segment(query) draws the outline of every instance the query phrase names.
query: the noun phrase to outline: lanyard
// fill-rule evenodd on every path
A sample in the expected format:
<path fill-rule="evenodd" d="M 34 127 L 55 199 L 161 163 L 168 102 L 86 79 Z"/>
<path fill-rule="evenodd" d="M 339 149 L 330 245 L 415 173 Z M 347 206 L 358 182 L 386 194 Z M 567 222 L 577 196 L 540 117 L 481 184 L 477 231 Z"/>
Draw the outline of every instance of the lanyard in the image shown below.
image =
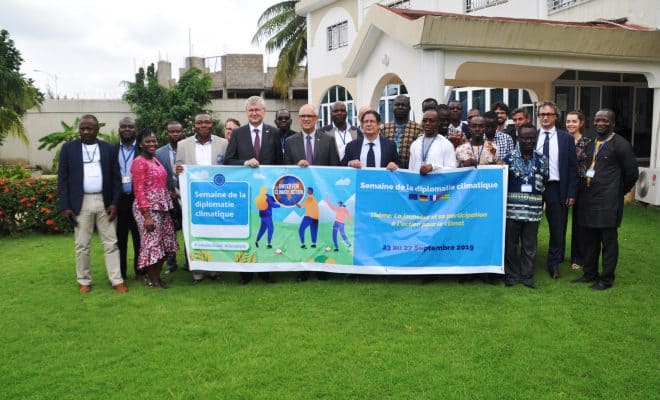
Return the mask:
<path fill-rule="evenodd" d="M 286 138 L 284 137 L 282 137 L 280 138 L 281 150 L 284 151 L 285 145 L 285 140 Z"/>
<path fill-rule="evenodd" d="M 481 148 L 479 152 L 479 155 L 476 160 L 476 168 L 479 164 L 480 166 L 480 161 L 485 145 L 485 141 L 481 146 Z M 474 148 L 471 143 L 471 147 L 473 156 L 476 156 L 474 149 Z"/>
<path fill-rule="evenodd" d="M 422 154 L 422 160 L 425 164 L 429 152 L 431 147 L 437 136 L 438 135 L 434 136 L 425 152 L 424 147 L 424 141 L 422 138 L 422 144 L 421 148 Z"/>
<path fill-rule="evenodd" d="M 97 149 L 98 149 L 98 144 L 94 144 L 94 149 L 91 155 L 91 157 L 88 149 L 88 145 L 84 145 L 84 148 L 88 158 L 88 162 L 87 160 L 86 163 L 90 163 L 94 162 L 95 157 Z"/>
<path fill-rule="evenodd" d="M 596 164 L 597 160 L 597 156 L 607 143 L 608 142 L 612 140 L 615 135 L 614 131 L 607 139 L 602 142 L 602 144 L 598 145 L 599 141 L 597 140 L 595 144 L 595 150 L 592 158 L 592 162 L 590 168 L 591 169 L 595 169 Z"/>
<path fill-rule="evenodd" d="M 348 129 L 348 125 L 346 129 L 343 133 L 343 136 L 341 132 L 337 127 L 336 129 L 337 133 L 341 139 L 342 140 L 342 144 L 345 145 L 346 143 L 346 135 L 349 128 Z"/>
<path fill-rule="evenodd" d="M 130 150 L 127 155 L 124 149 L 125 148 L 122 144 L 120 147 L 120 151 L 122 154 L 122 158 L 125 172 L 128 173 L 128 162 L 133 155 L 135 150 L 135 146 L 133 145 L 130 146 Z"/>

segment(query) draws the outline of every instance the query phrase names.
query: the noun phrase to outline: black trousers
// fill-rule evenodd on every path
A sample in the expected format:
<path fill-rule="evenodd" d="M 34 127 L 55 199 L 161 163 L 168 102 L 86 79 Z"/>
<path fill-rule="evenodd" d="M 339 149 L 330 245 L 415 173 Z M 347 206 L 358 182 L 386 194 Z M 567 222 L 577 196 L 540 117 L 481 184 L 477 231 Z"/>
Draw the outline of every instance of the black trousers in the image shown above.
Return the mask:
<path fill-rule="evenodd" d="M 615 270 L 617 265 L 619 249 L 618 248 L 618 232 L 617 228 L 584 228 L 583 229 L 585 235 L 585 245 L 587 260 L 583 270 L 585 278 L 599 278 L 598 269 L 598 262 L 602 245 L 602 271 L 600 275 L 600 281 L 609 286 L 612 285 L 615 279 Z"/>
<path fill-rule="evenodd" d="M 526 284 L 533 284 L 535 268 L 535 259 L 537 247 L 537 239 L 539 222 L 520 221 L 506 218 L 505 246 L 505 279 L 510 282 L 522 282 Z M 520 242 L 520 263 L 516 262 L 517 255 L 515 250 Z"/>
<path fill-rule="evenodd" d="M 117 242 L 120 254 L 120 263 L 121 275 L 125 280 L 127 276 L 127 253 L 128 235 L 130 231 L 133 244 L 134 255 L 133 266 L 136 275 L 138 275 L 137 264 L 137 259 L 139 254 L 140 244 L 140 238 L 138 228 L 132 212 L 132 207 L 134 199 L 133 194 L 129 194 L 121 193 L 117 214 L 117 221 L 116 230 Z"/>
<path fill-rule="evenodd" d="M 565 239 L 567 227 L 568 212 L 568 208 L 562 200 L 561 201 L 559 182 L 548 182 L 543 197 L 546 207 L 546 216 L 548 221 L 549 231 L 549 240 L 547 264 L 548 269 L 557 268 L 564 261 L 565 253 Z"/>
<path fill-rule="evenodd" d="M 585 251 L 584 236 L 585 234 L 582 227 L 579 225 L 578 218 L 578 210 L 576 206 L 572 206 L 572 220 L 571 243 L 571 257 L 570 261 L 583 267 L 585 263 Z"/>

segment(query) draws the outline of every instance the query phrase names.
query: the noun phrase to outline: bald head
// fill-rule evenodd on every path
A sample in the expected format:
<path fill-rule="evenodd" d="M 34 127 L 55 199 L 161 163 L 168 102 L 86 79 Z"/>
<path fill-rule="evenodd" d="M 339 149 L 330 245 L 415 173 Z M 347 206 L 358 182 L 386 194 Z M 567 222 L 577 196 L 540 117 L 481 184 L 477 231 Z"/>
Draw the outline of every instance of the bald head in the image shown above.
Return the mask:
<path fill-rule="evenodd" d="M 304 133 L 310 133 L 314 132 L 318 118 L 315 107 L 310 104 L 304 104 L 299 110 L 299 119 L 301 128 Z"/>

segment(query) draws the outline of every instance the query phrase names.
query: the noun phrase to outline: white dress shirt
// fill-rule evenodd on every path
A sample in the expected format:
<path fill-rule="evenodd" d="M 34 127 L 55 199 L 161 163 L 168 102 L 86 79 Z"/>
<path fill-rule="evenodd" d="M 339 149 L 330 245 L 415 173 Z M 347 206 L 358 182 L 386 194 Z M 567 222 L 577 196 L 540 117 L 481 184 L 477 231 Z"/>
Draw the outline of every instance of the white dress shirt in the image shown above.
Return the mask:
<path fill-rule="evenodd" d="M 367 155 L 370 147 L 368 143 L 374 143 L 373 149 L 375 157 L 375 167 L 378 168 L 381 166 L 381 156 L 380 137 L 376 137 L 374 141 L 370 142 L 365 136 L 362 147 L 360 155 L 360 160 L 362 168 L 367 168 Z"/>
<path fill-rule="evenodd" d="M 410 149 L 409 170 L 418 172 L 423 164 L 431 164 L 433 167 L 433 171 L 438 171 L 444 169 L 451 169 L 456 168 L 456 158 L 453 144 L 443 136 L 438 134 L 433 141 L 428 149 L 423 144 L 424 136 L 418 137 L 411 145 Z M 423 150 L 425 154 L 426 162 L 424 159 Z"/>
<path fill-rule="evenodd" d="M 546 135 L 545 132 L 550 132 L 549 141 L 549 181 L 559 181 L 560 179 L 558 163 L 559 162 L 558 149 L 558 142 L 556 126 L 548 130 L 540 129 L 538 134 L 536 150 L 539 154 L 543 154 L 543 147 Z"/>

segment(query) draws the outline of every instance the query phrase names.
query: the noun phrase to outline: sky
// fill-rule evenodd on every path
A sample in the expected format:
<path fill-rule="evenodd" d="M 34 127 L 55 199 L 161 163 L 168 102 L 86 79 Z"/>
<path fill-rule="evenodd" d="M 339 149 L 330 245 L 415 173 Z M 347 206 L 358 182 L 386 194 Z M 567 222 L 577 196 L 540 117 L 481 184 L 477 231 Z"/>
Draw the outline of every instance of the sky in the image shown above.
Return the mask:
<path fill-rule="evenodd" d="M 138 68 L 163 60 L 171 61 L 173 76 L 178 79 L 178 69 L 184 66 L 184 58 L 190 54 L 189 29 L 193 56 L 210 57 L 233 53 L 263 53 L 266 65 L 274 66 L 277 62 L 277 55 L 264 53 L 263 47 L 252 46 L 251 40 L 256 30 L 258 17 L 268 7 L 278 0 L 220 0 L 210 1 L 188 0 L 175 2 L 167 0 L 157 2 L 134 0 L 91 1 L 75 0 L 0 0 L 0 29 L 7 29 L 24 60 L 21 71 L 35 81 L 37 87 L 46 93 L 48 89 L 61 97 L 95 99 L 119 99 L 125 90 L 124 81 L 133 81 Z"/>

